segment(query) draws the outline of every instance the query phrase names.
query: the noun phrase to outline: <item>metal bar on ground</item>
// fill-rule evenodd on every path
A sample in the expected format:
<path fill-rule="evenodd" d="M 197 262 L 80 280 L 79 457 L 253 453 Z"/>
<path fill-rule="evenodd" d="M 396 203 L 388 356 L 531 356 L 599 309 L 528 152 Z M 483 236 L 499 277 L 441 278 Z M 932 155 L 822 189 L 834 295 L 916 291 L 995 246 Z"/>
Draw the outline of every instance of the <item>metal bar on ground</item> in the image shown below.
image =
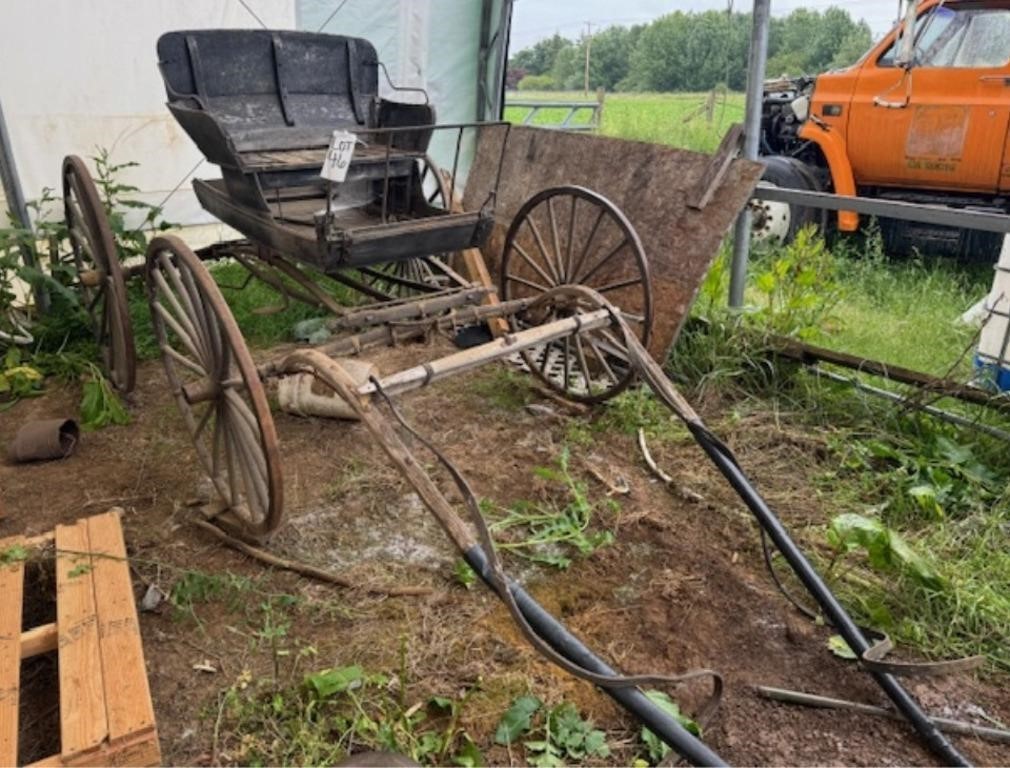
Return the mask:
<path fill-rule="evenodd" d="M 752 30 L 749 55 L 746 106 L 744 125 L 744 141 L 743 158 L 750 160 L 758 160 L 763 102 L 763 88 L 768 50 L 771 0 L 754 0 Z M 752 223 L 749 207 L 745 207 L 738 217 L 735 225 L 731 269 L 729 304 L 731 308 L 737 309 L 743 306 L 748 264 Z"/>
<path fill-rule="evenodd" d="M 948 379 L 944 379 L 910 369 L 815 346 L 794 340 L 775 337 L 771 353 L 806 364 L 821 361 L 902 383 L 913 385 L 936 394 L 990 407 L 1010 414 L 1010 398 L 1005 394 L 995 394 Z"/>
<path fill-rule="evenodd" d="M 977 430 L 997 439 L 1010 443 L 1010 434 L 1006 431 L 927 404 L 915 401 L 898 393 L 869 385 L 856 378 L 843 376 L 814 365 L 807 367 L 809 371 L 818 377 L 822 377 L 837 383 L 848 385 L 859 391 L 915 409 L 946 422 L 969 429 Z"/>
<path fill-rule="evenodd" d="M 795 190 L 759 183 L 754 194 L 754 198 L 774 202 L 783 202 L 834 211 L 850 210 L 866 215 L 1005 234 L 1010 234 L 1010 216 L 1004 214 L 934 205 L 860 197 L 843 196 L 826 193 Z"/>

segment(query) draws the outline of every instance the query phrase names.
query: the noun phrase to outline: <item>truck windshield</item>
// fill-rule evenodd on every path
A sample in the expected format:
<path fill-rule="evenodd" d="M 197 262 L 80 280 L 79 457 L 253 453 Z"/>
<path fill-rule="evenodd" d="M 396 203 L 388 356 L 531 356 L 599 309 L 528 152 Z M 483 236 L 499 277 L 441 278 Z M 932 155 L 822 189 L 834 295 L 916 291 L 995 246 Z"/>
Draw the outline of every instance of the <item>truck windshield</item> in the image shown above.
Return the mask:
<path fill-rule="evenodd" d="M 987 68 L 1002 67 L 1010 63 L 1010 8 L 982 8 L 960 9 L 956 7 L 941 6 L 919 17 L 916 26 L 916 43 L 915 66 L 922 67 L 965 68 Z M 878 60 L 878 66 L 893 66 L 897 45 L 896 40 Z"/>

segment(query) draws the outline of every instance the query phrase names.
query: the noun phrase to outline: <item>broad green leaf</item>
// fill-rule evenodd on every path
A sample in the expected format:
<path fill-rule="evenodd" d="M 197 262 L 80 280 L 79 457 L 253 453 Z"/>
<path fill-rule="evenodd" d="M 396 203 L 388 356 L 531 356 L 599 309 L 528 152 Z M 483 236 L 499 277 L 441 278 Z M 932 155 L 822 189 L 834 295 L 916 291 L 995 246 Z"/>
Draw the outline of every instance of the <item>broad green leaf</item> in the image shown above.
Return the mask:
<path fill-rule="evenodd" d="M 495 735 L 495 742 L 504 745 L 514 742 L 522 735 L 529 731 L 533 715 L 542 707 L 542 702 L 534 696 L 527 695 L 516 698 L 509 708 L 503 715 L 497 727 Z"/>
<path fill-rule="evenodd" d="M 486 764 L 483 754 L 474 742 L 470 739 L 468 735 L 463 734 L 462 739 L 462 746 L 457 752 L 453 759 L 454 764 L 463 768 L 483 768 Z"/>
<path fill-rule="evenodd" d="M 854 660 L 858 658 L 856 654 L 847 643 L 841 635 L 832 635 L 827 642 L 827 646 L 832 653 L 841 658 L 849 660 Z"/>
<path fill-rule="evenodd" d="M 647 698 L 672 717 L 689 732 L 697 736 L 701 736 L 701 729 L 695 721 L 681 713 L 679 705 L 670 698 L 666 693 L 655 690 L 650 690 L 645 692 Z M 661 761 L 670 751 L 670 747 L 648 728 L 643 727 L 640 734 L 642 740 L 648 749 L 649 755 L 654 763 Z"/>
<path fill-rule="evenodd" d="M 325 699 L 356 686 L 360 684 L 364 675 L 362 668 L 356 665 L 334 668 L 305 676 L 306 682 L 320 699 Z"/>

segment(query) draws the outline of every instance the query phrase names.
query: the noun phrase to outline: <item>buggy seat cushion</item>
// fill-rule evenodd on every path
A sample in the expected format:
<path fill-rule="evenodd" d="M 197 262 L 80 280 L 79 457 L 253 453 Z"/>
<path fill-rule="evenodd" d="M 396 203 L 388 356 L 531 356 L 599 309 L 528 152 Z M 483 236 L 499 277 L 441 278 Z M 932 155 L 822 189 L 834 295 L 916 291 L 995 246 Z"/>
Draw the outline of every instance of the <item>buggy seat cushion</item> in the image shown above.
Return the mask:
<path fill-rule="evenodd" d="M 371 127 L 370 106 L 378 93 L 378 58 L 374 47 L 366 39 L 325 34 L 287 31 L 218 29 L 167 32 L 157 42 L 159 64 L 169 100 L 168 107 L 211 162 L 234 167 L 239 165 L 235 153 L 327 146 L 333 129 Z"/>

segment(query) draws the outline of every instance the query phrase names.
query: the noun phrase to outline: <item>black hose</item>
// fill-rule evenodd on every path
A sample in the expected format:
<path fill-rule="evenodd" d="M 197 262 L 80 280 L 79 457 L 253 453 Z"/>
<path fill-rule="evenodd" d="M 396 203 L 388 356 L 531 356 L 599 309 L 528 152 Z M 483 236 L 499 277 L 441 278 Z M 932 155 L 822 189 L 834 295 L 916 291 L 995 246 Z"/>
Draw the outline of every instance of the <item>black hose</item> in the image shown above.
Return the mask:
<path fill-rule="evenodd" d="M 631 687 L 600 688 L 637 718 L 668 745 L 690 763 L 697 766 L 725 766 L 725 762 L 705 744 L 647 697 L 640 689 Z M 584 668 L 603 675 L 616 675 L 617 673 L 589 649 L 562 624 L 542 607 L 517 583 L 509 581 L 509 590 L 527 621 L 556 651 Z M 497 588 L 484 551 L 477 545 L 464 552 L 464 559 L 493 591 Z"/>
<path fill-rule="evenodd" d="M 730 452 L 699 422 L 686 422 L 697 442 L 713 461 L 754 515 L 832 624 L 857 656 L 861 656 L 870 647 L 870 643 L 798 547 L 775 514 L 770 509 L 745 475 Z M 900 712 L 905 716 L 931 749 L 946 765 L 967 766 L 972 765 L 951 743 L 921 709 L 917 702 L 893 675 L 869 671 Z"/>

